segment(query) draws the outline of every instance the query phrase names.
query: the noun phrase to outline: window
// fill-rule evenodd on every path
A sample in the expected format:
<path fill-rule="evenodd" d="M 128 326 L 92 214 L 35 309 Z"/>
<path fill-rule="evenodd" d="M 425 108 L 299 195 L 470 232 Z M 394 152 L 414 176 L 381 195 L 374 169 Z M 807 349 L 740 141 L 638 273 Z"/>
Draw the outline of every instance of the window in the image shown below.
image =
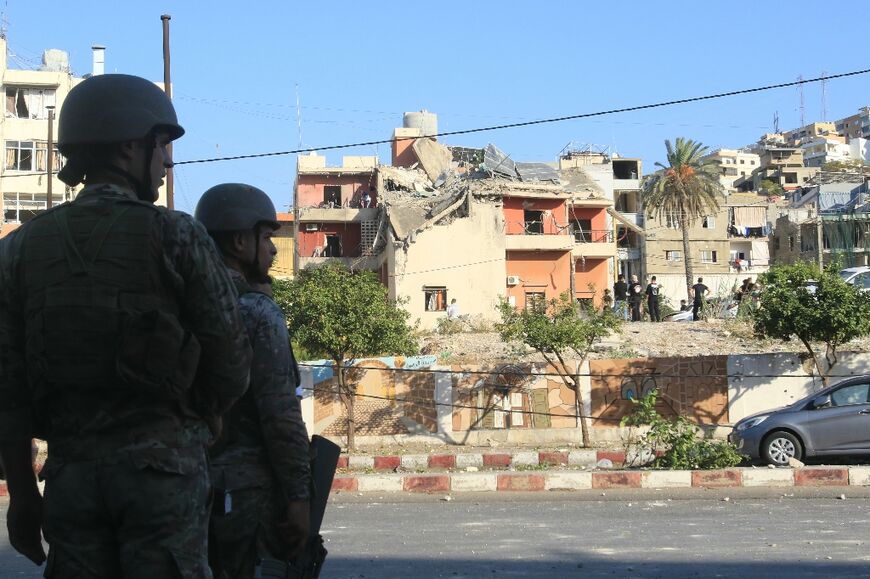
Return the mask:
<path fill-rule="evenodd" d="M 27 221 L 37 215 L 38 211 L 46 209 L 46 194 L 3 192 L 3 221 L 9 223 L 22 223 Z"/>
<path fill-rule="evenodd" d="M 584 243 L 592 241 L 591 229 L 592 227 L 590 219 L 575 219 L 573 226 L 575 241 L 579 243 Z"/>
<path fill-rule="evenodd" d="M 702 227 L 706 229 L 714 229 L 715 227 L 715 217 L 713 216 L 705 216 L 702 222 Z"/>
<path fill-rule="evenodd" d="M 341 186 L 324 186 L 324 206 L 329 207 L 341 207 Z"/>
<path fill-rule="evenodd" d="M 336 234 L 325 234 L 325 243 L 323 255 L 325 257 L 342 257 L 343 250 L 340 235 Z"/>
<path fill-rule="evenodd" d="M 739 162 L 741 164 L 745 164 L 745 160 L 744 159 L 740 159 Z"/>
<path fill-rule="evenodd" d="M 717 251 L 707 250 L 701 250 L 700 255 L 701 253 L 701 263 L 717 263 Z"/>
<path fill-rule="evenodd" d="M 47 163 L 46 165 L 47 141 L 12 141 L 10 140 L 6 142 L 6 154 L 5 169 L 10 170 L 33 171 L 47 171 Z M 55 147 L 53 150 L 52 169 L 56 171 L 62 166 L 62 158 Z"/>
<path fill-rule="evenodd" d="M 544 234 L 543 219 L 543 211 L 531 210 L 524 210 L 524 229 L 526 234 Z"/>
<path fill-rule="evenodd" d="M 855 385 L 846 386 L 831 393 L 832 404 L 835 406 L 843 406 L 859 404 L 866 404 L 868 401 L 868 384 L 853 384 Z"/>
<path fill-rule="evenodd" d="M 424 287 L 424 307 L 425 311 L 446 311 L 447 307 L 447 291 L 446 287 Z"/>
<path fill-rule="evenodd" d="M 666 260 L 672 262 L 682 262 L 682 252 L 675 250 L 666 250 L 665 252 L 666 256 Z"/>
<path fill-rule="evenodd" d="M 6 118 L 33 119 L 48 119 L 48 107 L 55 107 L 55 89 L 20 87 L 6 86 Z"/>
<path fill-rule="evenodd" d="M 794 245 L 795 245 L 793 236 L 789 236 L 788 241 L 789 239 L 789 248 L 790 250 L 794 250 Z"/>
<path fill-rule="evenodd" d="M 525 309 L 530 309 L 534 311 L 543 311 L 546 306 L 546 299 L 545 292 L 525 292 Z"/>
<path fill-rule="evenodd" d="M 679 216 L 673 212 L 665 213 L 665 227 L 672 229 L 681 229 L 680 225 Z"/>
<path fill-rule="evenodd" d="M 780 238 L 781 237 L 777 236 L 773 238 L 774 251 L 775 250 L 779 250 L 780 248 Z"/>
<path fill-rule="evenodd" d="M 755 160 L 750 160 L 750 165 L 754 165 L 756 164 Z"/>

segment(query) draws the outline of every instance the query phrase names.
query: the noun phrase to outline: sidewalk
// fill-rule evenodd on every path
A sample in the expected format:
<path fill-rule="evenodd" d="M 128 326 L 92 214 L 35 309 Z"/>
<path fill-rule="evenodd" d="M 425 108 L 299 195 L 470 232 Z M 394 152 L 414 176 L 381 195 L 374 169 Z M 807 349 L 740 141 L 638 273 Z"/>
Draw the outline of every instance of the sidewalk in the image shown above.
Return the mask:
<path fill-rule="evenodd" d="M 829 487 L 870 486 L 870 466 L 808 466 L 799 468 L 743 467 L 714 470 L 679 470 L 619 469 L 624 461 L 624 452 L 609 450 L 580 449 L 551 451 L 516 450 L 493 452 L 369 455 L 341 456 L 338 471 L 332 487 L 333 491 L 358 492 L 403 492 L 420 493 L 581 490 L 594 489 L 660 489 L 758 487 Z"/>

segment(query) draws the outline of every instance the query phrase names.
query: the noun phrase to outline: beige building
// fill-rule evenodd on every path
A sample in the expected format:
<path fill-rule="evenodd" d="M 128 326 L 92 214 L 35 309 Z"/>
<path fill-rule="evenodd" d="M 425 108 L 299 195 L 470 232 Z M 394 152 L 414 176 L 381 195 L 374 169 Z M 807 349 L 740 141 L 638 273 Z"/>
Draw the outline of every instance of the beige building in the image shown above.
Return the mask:
<path fill-rule="evenodd" d="M 67 52 L 51 49 L 44 51 L 41 66 L 36 70 L 22 70 L 9 67 L 7 63 L 6 39 L 0 37 L 0 75 L 5 95 L 5 110 L 0 126 L 0 136 L 4 149 L 4 158 L 0 171 L 0 186 L 3 224 L 16 224 L 25 222 L 48 207 L 48 152 L 49 116 L 54 118 L 51 129 L 53 140 L 56 143 L 58 124 L 56 120 L 64 100 L 71 89 L 84 79 L 72 75 Z M 63 157 L 58 153 L 56 144 L 52 147 L 51 205 L 57 205 L 75 197 L 76 190 L 65 185 L 56 175 L 63 163 Z M 92 75 L 102 74 L 104 67 L 104 47 L 94 46 Z M 164 184 L 160 189 L 157 204 L 166 206 L 166 190 Z"/>
<path fill-rule="evenodd" d="M 686 299 L 685 263 L 682 232 L 682 226 L 674 216 L 665 216 L 661 219 L 648 217 L 645 232 L 645 270 L 648 278 L 655 275 L 672 307 L 678 306 L 681 299 Z M 728 210 L 723 197 L 719 210 L 698 220 L 689 227 L 689 240 L 693 267 L 694 283 L 698 277 L 703 277 L 713 296 L 732 287 L 734 279 L 729 262 L 730 246 L 728 235 Z"/>
<path fill-rule="evenodd" d="M 760 168 L 760 158 L 758 154 L 744 149 L 726 149 L 722 148 L 706 155 L 704 159 L 710 159 L 719 163 L 720 167 L 719 181 L 726 194 L 738 191 L 745 191 L 754 189 L 754 172 Z"/>
<path fill-rule="evenodd" d="M 850 140 L 857 138 L 870 139 L 870 107 L 861 107 L 858 114 L 852 115 L 838 120 L 834 122 L 836 132 L 846 137 Z"/>
<path fill-rule="evenodd" d="M 0 189 L 2 193 L 3 222 L 12 224 L 26 221 L 48 206 L 47 179 L 49 116 L 55 117 L 67 93 L 80 79 L 71 76 L 67 52 L 56 50 L 48 50 L 44 52 L 40 70 L 18 70 L 7 67 L 6 40 L 0 37 L 0 73 L 5 94 L 5 109 L 0 131 L 5 153 L 0 176 Z M 72 193 L 60 180 L 52 176 L 52 204 L 59 204 L 72 197 Z M 62 160 L 55 146 L 52 151 L 53 173 L 58 170 Z M 57 134 L 57 122 L 55 119 L 52 130 L 55 138 Z"/>
<path fill-rule="evenodd" d="M 805 141 L 821 137 L 836 135 L 838 131 L 834 122 L 814 122 L 794 130 L 788 131 L 783 134 L 786 144 L 790 146 L 798 146 Z"/>

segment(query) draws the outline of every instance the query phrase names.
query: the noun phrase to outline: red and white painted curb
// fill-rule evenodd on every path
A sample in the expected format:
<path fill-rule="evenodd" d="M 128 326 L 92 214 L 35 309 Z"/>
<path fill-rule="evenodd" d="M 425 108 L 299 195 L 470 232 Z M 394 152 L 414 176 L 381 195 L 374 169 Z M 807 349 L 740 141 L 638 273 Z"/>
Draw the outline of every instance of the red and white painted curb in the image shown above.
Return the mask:
<path fill-rule="evenodd" d="M 827 487 L 870 486 L 870 466 L 850 467 L 811 466 L 799 468 L 734 468 L 715 470 L 672 471 L 668 470 L 559 470 L 539 472 L 457 472 L 422 474 L 397 473 L 393 474 L 351 474 L 336 476 L 332 487 L 333 491 L 360 492 L 474 492 L 621 489 L 722 488 L 751 487 Z"/>

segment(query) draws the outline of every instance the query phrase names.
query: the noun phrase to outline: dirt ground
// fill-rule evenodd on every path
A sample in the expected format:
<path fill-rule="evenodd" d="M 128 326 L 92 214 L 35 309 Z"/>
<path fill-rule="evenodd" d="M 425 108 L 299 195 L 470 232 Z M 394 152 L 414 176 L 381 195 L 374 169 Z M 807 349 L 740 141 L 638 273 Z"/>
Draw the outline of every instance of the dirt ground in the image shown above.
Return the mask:
<path fill-rule="evenodd" d="M 591 358 L 659 357 L 778 352 L 803 352 L 803 346 L 798 341 L 786 342 L 756 338 L 747 322 L 736 320 L 713 320 L 701 322 L 637 322 L 624 324 L 621 331 L 613 334 L 595 346 Z M 431 334 L 421 337 L 421 353 L 438 356 L 440 363 L 484 364 L 505 361 L 542 361 L 539 356 L 518 343 L 504 344 L 496 332 L 471 332 L 448 335 Z M 870 336 L 843 345 L 839 351 L 870 351 Z"/>

